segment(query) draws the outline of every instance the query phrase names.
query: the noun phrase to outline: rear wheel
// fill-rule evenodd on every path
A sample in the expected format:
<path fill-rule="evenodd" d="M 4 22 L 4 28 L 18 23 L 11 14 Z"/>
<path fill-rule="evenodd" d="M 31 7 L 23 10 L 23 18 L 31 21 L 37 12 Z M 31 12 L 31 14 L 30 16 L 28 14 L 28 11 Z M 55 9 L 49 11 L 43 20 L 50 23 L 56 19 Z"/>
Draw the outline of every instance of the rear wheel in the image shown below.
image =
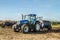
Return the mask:
<path fill-rule="evenodd" d="M 24 33 L 28 33 L 29 31 L 29 26 L 27 24 L 23 24 L 21 27 L 21 31 Z"/>
<path fill-rule="evenodd" d="M 38 23 L 36 23 L 35 30 L 35 31 L 39 32 L 37 31 L 40 31 L 40 24 Z"/>

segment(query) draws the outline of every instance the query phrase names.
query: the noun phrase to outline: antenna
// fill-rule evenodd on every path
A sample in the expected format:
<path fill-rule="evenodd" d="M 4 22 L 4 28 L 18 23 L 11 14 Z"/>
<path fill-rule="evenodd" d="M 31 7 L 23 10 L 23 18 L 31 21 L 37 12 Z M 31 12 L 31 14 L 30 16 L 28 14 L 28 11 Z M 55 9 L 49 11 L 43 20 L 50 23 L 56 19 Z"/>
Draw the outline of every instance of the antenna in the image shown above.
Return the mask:
<path fill-rule="evenodd" d="M 23 19 L 23 13 L 22 15 L 22 21 Z"/>

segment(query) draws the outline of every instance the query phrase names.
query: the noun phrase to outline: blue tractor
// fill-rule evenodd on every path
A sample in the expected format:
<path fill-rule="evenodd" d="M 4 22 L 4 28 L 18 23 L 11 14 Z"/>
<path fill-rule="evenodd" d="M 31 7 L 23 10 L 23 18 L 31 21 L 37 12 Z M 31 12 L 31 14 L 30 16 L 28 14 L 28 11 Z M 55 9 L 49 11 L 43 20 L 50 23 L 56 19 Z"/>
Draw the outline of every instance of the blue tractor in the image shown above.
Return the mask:
<path fill-rule="evenodd" d="M 21 20 L 14 25 L 13 24 L 13 29 L 15 32 L 19 32 L 21 29 L 21 32 L 26 33 L 30 32 L 28 31 L 32 31 L 32 30 L 37 32 L 40 31 L 40 22 L 37 20 L 36 15 L 37 14 L 30 14 L 26 15 L 22 15 L 22 20 Z"/>

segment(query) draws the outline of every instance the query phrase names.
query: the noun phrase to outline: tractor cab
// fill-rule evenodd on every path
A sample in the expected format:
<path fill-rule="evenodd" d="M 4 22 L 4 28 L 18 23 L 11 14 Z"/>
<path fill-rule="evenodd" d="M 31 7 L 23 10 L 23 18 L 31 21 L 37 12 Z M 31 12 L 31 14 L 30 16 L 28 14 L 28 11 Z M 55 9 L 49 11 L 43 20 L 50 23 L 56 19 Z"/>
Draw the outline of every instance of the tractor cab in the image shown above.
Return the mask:
<path fill-rule="evenodd" d="M 30 14 L 26 15 L 22 15 L 22 21 L 21 19 L 20 23 L 24 24 L 28 23 L 35 24 L 36 20 L 36 14 Z"/>

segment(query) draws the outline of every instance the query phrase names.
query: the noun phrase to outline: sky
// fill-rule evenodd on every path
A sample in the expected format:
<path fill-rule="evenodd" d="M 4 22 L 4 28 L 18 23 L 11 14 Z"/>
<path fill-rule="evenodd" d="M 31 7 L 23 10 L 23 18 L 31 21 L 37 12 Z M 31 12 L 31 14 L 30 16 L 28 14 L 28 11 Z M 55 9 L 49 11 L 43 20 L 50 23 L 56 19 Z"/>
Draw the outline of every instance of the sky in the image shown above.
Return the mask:
<path fill-rule="evenodd" d="M 36 14 L 38 16 L 43 17 L 43 19 L 48 20 L 55 20 L 60 21 L 60 0 L 0 0 L 0 20 L 20 20 L 21 19 L 21 15 L 24 14 Z"/>

